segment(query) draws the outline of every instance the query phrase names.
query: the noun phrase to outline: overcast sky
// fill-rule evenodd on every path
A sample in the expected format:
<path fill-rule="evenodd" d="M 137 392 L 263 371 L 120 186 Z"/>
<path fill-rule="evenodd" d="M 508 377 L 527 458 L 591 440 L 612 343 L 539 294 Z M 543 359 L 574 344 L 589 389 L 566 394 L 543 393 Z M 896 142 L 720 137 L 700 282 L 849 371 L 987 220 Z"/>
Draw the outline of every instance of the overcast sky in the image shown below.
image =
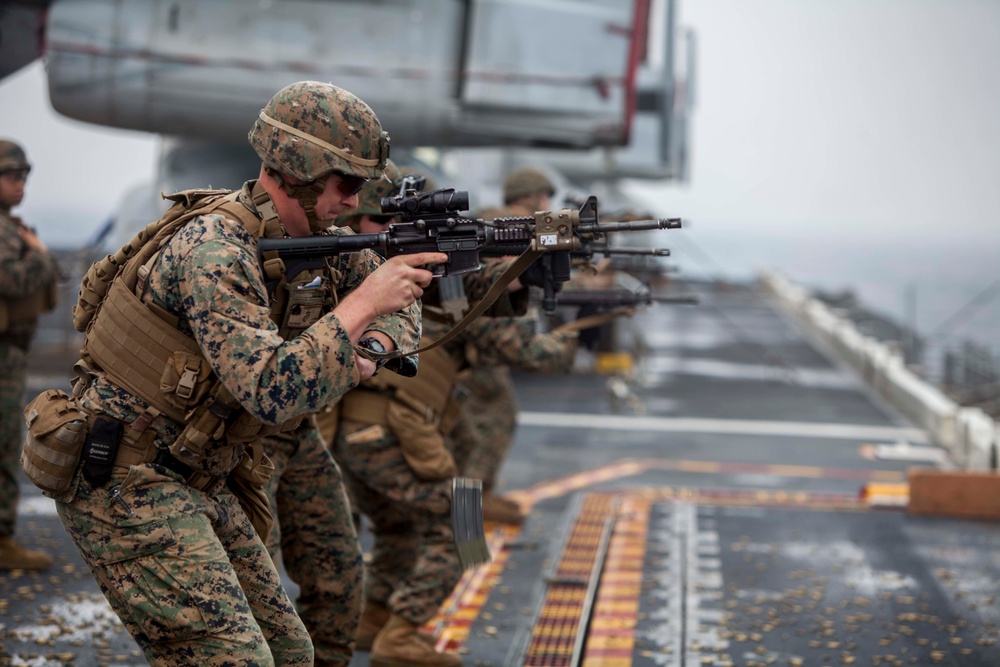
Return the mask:
<path fill-rule="evenodd" d="M 698 41 L 697 107 L 694 112 L 693 175 L 689 186 L 670 190 L 669 202 L 687 215 L 707 223 L 728 222 L 788 231 L 825 226 L 840 229 L 876 228 L 893 233 L 934 226 L 971 233 L 996 232 L 1000 224 L 1000 3 L 995 0 L 692 0 L 682 3 L 681 23 L 695 29 Z"/>
<path fill-rule="evenodd" d="M 905 283 L 952 283 L 957 303 L 983 286 L 1000 267 L 1000 0 L 683 0 L 678 23 L 696 30 L 698 47 L 696 94 L 691 144 L 692 176 L 687 185 L 642 184 L 634 189 L 659 213 L 679 214 L 691 222 L 686 235 L 716 264 L 737 276 L 762 265 L 775 265 L 798 278 L 829 286 L 865 281 L 864 276 L 895 276 L 883 286 L 895 304 Z M 42 65 L 36 64 L 0 83 L 0 135 L 22 141 L 35 165 L 22 214 L 50 242 L 83 240 L 110 215 L 126 190 L 151 178 L 159 143 L 153 135 L 98 128 L 57 116 L 47 102 Z"/>

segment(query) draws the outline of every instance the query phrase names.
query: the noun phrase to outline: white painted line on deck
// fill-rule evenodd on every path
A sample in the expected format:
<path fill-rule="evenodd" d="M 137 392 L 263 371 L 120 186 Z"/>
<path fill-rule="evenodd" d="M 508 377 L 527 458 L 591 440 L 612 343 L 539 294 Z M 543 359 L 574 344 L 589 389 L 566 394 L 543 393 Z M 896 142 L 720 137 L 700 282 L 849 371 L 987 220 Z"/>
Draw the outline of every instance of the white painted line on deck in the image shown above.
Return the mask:
<path fill-rule="evenodd" d="M 840 439 L 849 440 L 879 440 L 896 441 L 902 439 L 923 443 L 928 442 L 927 435 L 917 428 L 848 424 L 722 419 L 653 417 L 632 415 L 601 415 L 522 411 L 518 416 L 518 423 L 527 426 L 558 428 L 593 429 L 613 431 L 631 431 L 704 433 Z"/>

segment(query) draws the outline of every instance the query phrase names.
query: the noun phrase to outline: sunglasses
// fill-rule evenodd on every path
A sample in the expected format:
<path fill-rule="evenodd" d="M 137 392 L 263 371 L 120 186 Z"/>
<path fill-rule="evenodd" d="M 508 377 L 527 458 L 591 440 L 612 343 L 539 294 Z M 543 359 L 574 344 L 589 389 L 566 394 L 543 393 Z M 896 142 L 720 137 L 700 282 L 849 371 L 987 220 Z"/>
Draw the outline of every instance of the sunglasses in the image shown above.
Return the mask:
<path fill-rule="evenodd" d="M 22 168 L 20 169 L 11 170 L 0 172 L 0 177 L 13 182 L 19 182 L 26 181 L 30 170 L 30 168 Z"/>
<path fill-rule="evenodd" d="M 338 177 L 339 181 L 336 186 L 340 193 L 347 197 L 353 196 L 360 192 L 367 183 L 369 179 L 351 175 L 340 172 L 334 171 L 333 174 Z"/>
<path fill-rule="evenodd" d="M 368 217 L 372 222 L 380 225 L 384 225 L 392 223 L 396 219 L 396 215 L 369 215 Z"/>

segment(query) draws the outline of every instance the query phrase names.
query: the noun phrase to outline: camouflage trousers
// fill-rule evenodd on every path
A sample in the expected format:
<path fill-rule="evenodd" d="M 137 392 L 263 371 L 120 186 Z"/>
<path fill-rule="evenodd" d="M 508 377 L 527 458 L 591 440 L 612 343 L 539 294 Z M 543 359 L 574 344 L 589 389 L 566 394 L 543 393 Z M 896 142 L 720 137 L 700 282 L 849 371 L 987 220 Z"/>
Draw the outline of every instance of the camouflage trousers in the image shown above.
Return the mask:
<path fill-rule="evenodd" d="M 346 666 L 351 661 L 361 606 L 363 571 L 362 554 L 340 470 L 328 451 L 318 431 L 308 421 L 295 432 L 267 437 L 264 441 L 265 450 L 276 468 L 266 489 L 276 521 L 267 541 L 268 549 L 276 562 L 280 553 L 286 573 L 301 589 L 296 604 L 314 645 L 316 666 Z"/>
<path fill-rule="evenodd" d="M 20 348 L 13 345 L 0 343 L 0 536 L 11 536 L 15 529 L 19 489 L 19 460 L 22 444 L 23 413 L 26 370 L 26 353 Z"/>
<path fill-rule="evenodd" d="M 314 664 L 311 639 L 286 594 L 274 564 L 235 497 L 225 490 L 213 498 L 186 485 L 177 474 L 149 464 L 131 467 L 124 478 L 117 477 L 103 486 L 93 487 L 81 478 L 75 498 L 70 503 L 57 503 L 58 515 L 111 605 L 142 650 L 151 666 L 247 667 Z"/>
<path fill-rule="evenodd" d="M 485 491 L 494 488 L 497 476 L 513 441 L 518 408 L 516 395 L 509 367 L 478 367 L 465 370 L 459 377 L 459 383 L 470 391 L 465 398 L 455 425 L 448 438 L 448 443 L 458 466 L 461 476 L 482 480 Z"/>
<path fill-rule="evenodd" d="M 462 571 L 455 546 L 450 516 L 451 498 L 451 480 L 423 481 L 416 476 L 403 456 L 398 439 L 383 426 L 343 420 L 338 430 L 333 453 L 343 469 L 348 490 L 358 509 L 371 520 L 374 539 L 371 561 L 366 568 L 364 599 L 380 603 L 398 615 L 420 626 L 430 620 L 461 578 Z"/>

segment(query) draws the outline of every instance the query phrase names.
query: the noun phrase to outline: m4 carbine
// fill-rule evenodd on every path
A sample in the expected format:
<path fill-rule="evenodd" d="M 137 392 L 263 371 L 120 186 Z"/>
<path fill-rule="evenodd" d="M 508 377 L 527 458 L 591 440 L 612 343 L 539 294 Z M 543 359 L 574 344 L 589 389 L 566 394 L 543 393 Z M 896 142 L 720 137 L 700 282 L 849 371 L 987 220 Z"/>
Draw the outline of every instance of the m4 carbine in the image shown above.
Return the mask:
<path fill-rule="evenodd" d="M 387 214 L 398 214 L 403 221 L 392 225 L 384 232 L 365 234 L 333 234 L 297 238 L 261 239 L 258 244 L 261 261 L 277 258 L 283 261 L 286 276 L 290 278 L 303 271 L 321 267 L 326 257 L 371 248 L 385 257 L 431 251 L 446 253 L 449 261 L 429 268 L 439 277 L 462 274 L 478 270 L 480 251 L 501 255 L 530 255 L 546 262 L 545 309 L 554 309 L 556 293 L 560 284 L 569 280 L 572 255 L 589 252 L 613 252 L 607 245 L 606 234 L 628 231 L 681 228 L 681 221 L 677 217 L 623 222 L 603 222 L 599 220 L 597 198 L 590 195 L 579 211 L 567 209 L 536 212 L 534 216 L 501 218 L 490 221 L 463 216 L 460 212 L 469 210 L 469 194 L 449 187 L 418 193 L 409 193 L 382 199 L 382 211 Z M 651 255 L 665 252 L 649 249 Z"/>

